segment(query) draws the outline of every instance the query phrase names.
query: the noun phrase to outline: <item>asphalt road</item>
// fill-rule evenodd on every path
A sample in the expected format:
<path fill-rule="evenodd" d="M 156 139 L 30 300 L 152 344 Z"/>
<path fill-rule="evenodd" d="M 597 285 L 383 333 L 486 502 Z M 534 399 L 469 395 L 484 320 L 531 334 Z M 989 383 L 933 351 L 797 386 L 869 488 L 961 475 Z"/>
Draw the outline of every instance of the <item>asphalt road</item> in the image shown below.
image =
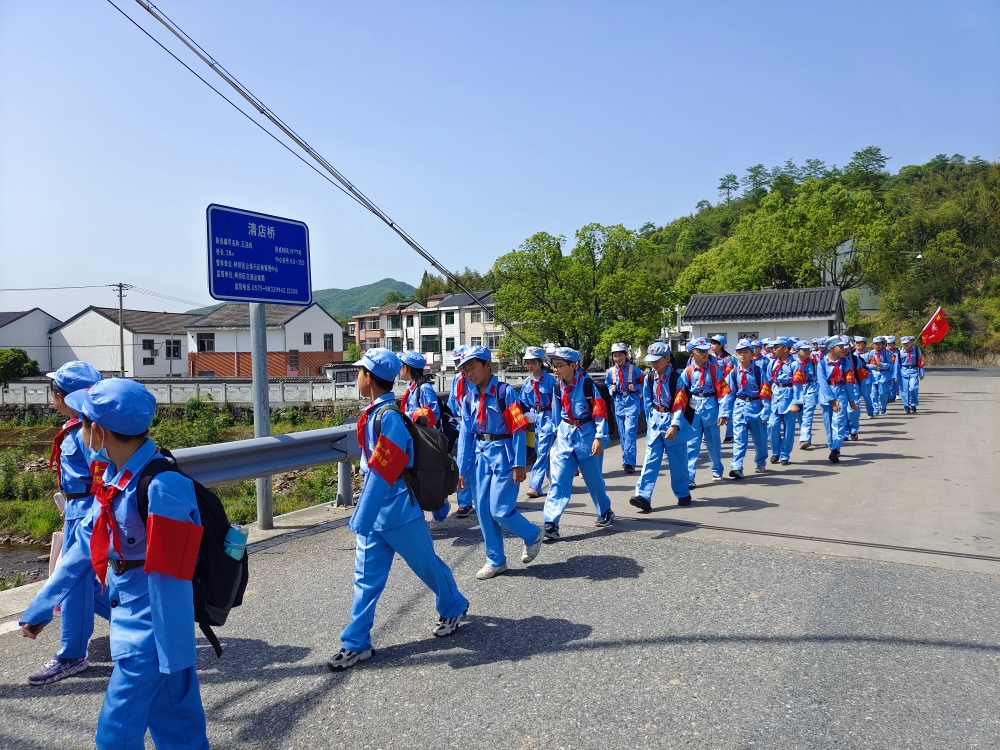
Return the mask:
<path fill-rule="evenodd" d="M 823 542 L 808 552 L 786 549 L 797 540 L 677 526 L 660 520 L 623 522 L 608 530 L 595 530 L 584 506 L 563 521 L 564 540 L 544 547 L 537 561 L 486 583 L 472 577 L 483 561 L 481 536 L 473 521 L 450 520 L 434 531 L 438 553 L 450 564 L 471 603 L 468 621 L 453 638 L 433 639 L 433 598 L 399 559 L 377 611 L 375 658 L 342 675 L 324 668 L 349 613 L 354 537 L 334 521 L 266 541 L 250 556 L 252 583 L 245 604 L 220 631 L 227 653 L 218 661 L 201 639 L 199 672 L 213 746 L 277 748 L 823 748 L 1000 748 L 1000 564 L 984 572 L 956 569 L 952 557 L 912 552 L 917 565 L 861 557 L 882 554 L 878 549 Z M 91 648 L 92 670 L 57 685 L 31 689 L 24 676 L 52 653 L 57 639 L 50 629 L 34 644 L 12 633 L 0 635 L 0 748 L 89 748 L 110 667 L 106 626 L 101 623 Z M 890 414 L 907 447 L 886 439 L 878 452 L 926 455 L 915 436 L 937 416 L 980 414 L 996 414 L 998 380 L 968 373 L 924 382 L 935 401 L 914 421 Z M 878 459 L 859 459 L 808 477 L 791 474 L 816 502 L 842 498 Z M 996 470 L 994 455 L 971 438 L 938 467 L 954 481 Z M 945 496 L 948 503 L 980 503 L 964 513 L 997 513 L 997 484 Z M 770 520 L 791 526 L 796 514 L 788 485 L 774 485 Z M 886 461 L 884 499 L 895 504 L 913 498 L 894 461 Z M 875 520 L 857 525 L 871 539 L 894 532 L 868 502 L 851 509 Z M 732 511 L 703 499 L 700 513 L 727 515 L 727 528 L 735 528 Z M 919 514 L 901 512 L 892 526 L 920 525 Z M 806 533 L 818 521 L 797 506 Z M 989 435 L 997 426 L 978 423 L 971 436 Z M 508 541 L 508 555 L 519 560 L 520 543 Z M 739 496 L 733 487 L 708 489 Z M 876 450 L 856 444 L 848 453 Z M 974 389 L 977 403 L 962 404 Z"/>

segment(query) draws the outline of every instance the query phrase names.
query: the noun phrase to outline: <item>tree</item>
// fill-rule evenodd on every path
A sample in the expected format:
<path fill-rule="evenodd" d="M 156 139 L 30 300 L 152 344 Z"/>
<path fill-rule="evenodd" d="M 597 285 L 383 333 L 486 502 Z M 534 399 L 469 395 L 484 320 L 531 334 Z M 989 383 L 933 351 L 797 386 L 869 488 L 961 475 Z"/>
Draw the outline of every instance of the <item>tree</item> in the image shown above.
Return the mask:
<path fill-rule="evenodd" d="M 408 297 L 401 292 L 396 290 L 392 290 L 387 293 L 382 301 L 381 305 L 385 305 L 402 303 L 408 301 Z"/>
<path fill-rule="evenodd" d="M 618 322 L 635 325 L 636 340 L 625 342 L 638 346 L 648 342 L 649 331 L 657 332 L 662 312 L 668 305 L 668 297 L 661 289 L 661 284 L 645 269 L 654 250 L 652 243 L 620 225 L 610 226 L 590 224 L 576 232 L 576 245 L 567 256 L 562 250 L 563 238 L 540 232 L 527 239 L 519 248 L 499 258 L 492 270 L 498 284 L 493 296 L 499 316 L 517 322 L 519 333 L 532 344 L 555 343 L 570 346 L 580 351 L 584 366 L 589 365 L 605 332 Z"/>
<path fill-rule="evenodd" d="M 36 360 L 30 359 L 25 351 L 19 348 L 0 349 L 0 382 L 5 389 L 10 381 L 26 377 L 36 377 L 41 374 Z"/>
<path fill-rule="evenodd" d="M 415 291 L 415 299 L 422 304 L 426 304 L 427 298 L 432 295 L 448 293 L 461 293 L 461 288 L 453 281 L 445 277 L 432 274 L 425 271 L 419 284 Z M 491 271 L 483 274 L 467 267 L 454 275 L 471 291 L 492 291 L 495 286 Z"/>
<path fill-rule="evenodd" d="M 744 189 L 744 196 L 753 201 L 760 199 L 766 191 L 770 180 L 770 174 L 763 164 L 758 164 L 748 168 L 745 175 L 740 182 Z"/>
<path fill-rule="evenodd" d="M 730 204 L 732 194 L 738 190 L 739 186 L 739 180 L 736 174 L 732 173 L 727 173 L 720 181 L 718 188 L 718 192 L 720 197 L 724 195 L 726 204 Z"/>
<path fill-rule="evenodd" d="M 350 363 L 356 362 L 361 359 L 364 353 L 361 348 L 357 343 L 349 343 L 345 349 L 344 354 L 344 361 Z"/>

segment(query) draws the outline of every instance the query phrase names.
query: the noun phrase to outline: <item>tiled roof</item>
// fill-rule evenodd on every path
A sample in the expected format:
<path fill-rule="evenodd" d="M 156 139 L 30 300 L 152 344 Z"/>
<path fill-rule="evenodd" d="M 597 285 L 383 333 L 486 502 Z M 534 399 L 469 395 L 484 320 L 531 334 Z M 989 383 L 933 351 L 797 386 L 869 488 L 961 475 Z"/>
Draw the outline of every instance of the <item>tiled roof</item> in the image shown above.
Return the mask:
<path fill-rule="evenodd" d="M 195 316 L 196 320 L 187 324 L 187 328 L 211 329 L 226 328 L 234 328 L 249 329 L 250 323 L 249 306 L 244 303 L 228 303 L 203 316 Z M 266 323 L 267 327 L 281 327 L 309 307 L 272 304 L 265 305 Z"/>
<path fill-rule="evenodd" d="M 0 312 L 0 327 L 5 326 L 28 314 L 30 311 L 21 311 L 17 312 Z"/>
<path fill-rule="evenodd" d="M 462 293 L 457 294 L 450 294 L 442 299 L 438 307 L 464 307 L 472 305 L 478 305 L 469 294 Z M 493 304 L 492 299 L 492 292 L 488 290 L 484 291 L 474 291 L 475 296 L 487 305 Z"/>
<path fill-rule="evenodd" d="M 837 319 L 842 315 L 843 301 L 839 287 L 817 287 L 815 288 L 769 290 L 750 292 L 699 294 L 693 295 L 683 315 L 683 324 L 789 319 Z"/>
<path fill-rule="evenodd" d="M 167 334 L 178 334 L 183 333 L 185 327 L 202 316 L 195 314 L 160 312 L 124 309 L 123 314 L 123 322 L 124 328 L 134 333 Z M 119 308 L 111 308 L 91 306 L 75 315 L 64 323 L 56 327 L 53 331 L 66 326 L 88 312 L 93 311 L 117 325 L 119 321 Z"/>

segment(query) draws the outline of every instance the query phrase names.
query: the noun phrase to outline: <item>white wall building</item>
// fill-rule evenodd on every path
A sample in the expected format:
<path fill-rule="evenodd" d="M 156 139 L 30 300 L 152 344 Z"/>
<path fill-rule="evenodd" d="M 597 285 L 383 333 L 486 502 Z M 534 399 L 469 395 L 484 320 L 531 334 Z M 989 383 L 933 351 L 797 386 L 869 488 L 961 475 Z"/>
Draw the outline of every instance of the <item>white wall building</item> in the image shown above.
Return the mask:
<path fill-rule="evenodd" d="M 125 377 L 164 377 L 185 375 L 188 346 L 185 327 L 202 316 L 194 314 L 123 310 Z M 119 309 L 90 306 L 51 331 L 52 369 L 69 361 L 80 360 L 88 362 L 103 373 L 114 375 L 119 374 L 122 363 L 119 334 Z"/>
<path fill-rule="evenodd" d="M 50 372 L 59 365 L 53 365 L 52 353 L 49 346 L 49 332 L 62 323 L 56 318 L 37 307 L 27 311 L 11 312 L 0 312 L 0 348 L 19 348 L 24 350 L 30 359 L 36 360 L 43 372 Z"/>

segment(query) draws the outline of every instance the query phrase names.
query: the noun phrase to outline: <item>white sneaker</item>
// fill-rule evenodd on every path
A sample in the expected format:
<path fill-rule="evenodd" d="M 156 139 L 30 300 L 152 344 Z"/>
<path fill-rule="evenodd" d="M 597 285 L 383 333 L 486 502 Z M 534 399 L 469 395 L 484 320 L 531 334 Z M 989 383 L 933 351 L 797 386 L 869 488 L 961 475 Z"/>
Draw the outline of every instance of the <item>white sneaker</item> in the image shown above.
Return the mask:
<path fill-rule="evenodd" d="M 545 533 L 544 529 L 540 529 L 535 541 L 535 542 L 530 545 L 525 543 L 521 559 L 524 564 L 532 562 L 537 556 L 540 550 L 545 537 Z"/>
<path fill-rule="evenodd" d="M 487 580 L 499 575 L 507 571 L 508 567 L 505 563 L 497 566 L 488 563 L 476 573 L 476 578 L 480 580 Z"/>
<path fill-rule="evenodd" d="M 327 663 L 327 667 L 332 671 L 341 671 L 352 667 L 359 662 L 369 659 L 374 653 L 374 649 L 370 648 L 361 652 L 352 651 L 342 647 L 339 652 L 332 657 Z"/>

